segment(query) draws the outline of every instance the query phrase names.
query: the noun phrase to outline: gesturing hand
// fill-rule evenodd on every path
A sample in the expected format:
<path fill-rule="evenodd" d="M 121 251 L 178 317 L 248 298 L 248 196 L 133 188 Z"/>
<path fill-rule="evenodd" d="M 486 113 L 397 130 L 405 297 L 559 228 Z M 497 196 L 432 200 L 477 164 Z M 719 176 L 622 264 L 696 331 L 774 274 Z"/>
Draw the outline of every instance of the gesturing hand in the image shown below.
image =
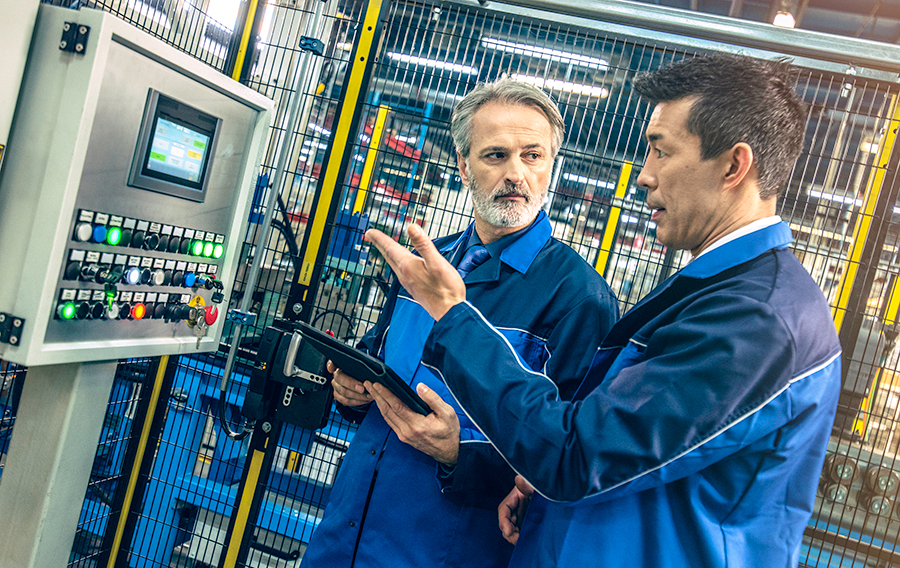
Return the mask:
<path fill-rule="evenodd" d="M 433 319 L 438 320 L 453 306 L 464 301 L 466 292 L 465 285 L 455 268 L 441 256 L 426 233 L 418 225 L 412 224 L 407 229 L 410 241 L 420 255 L 418 258 L 385 234 L 375 229 L 371 229 L 366 232 L 366 238 L 374 244 L 392 268 L 403 286 L 426 310 Z"/>

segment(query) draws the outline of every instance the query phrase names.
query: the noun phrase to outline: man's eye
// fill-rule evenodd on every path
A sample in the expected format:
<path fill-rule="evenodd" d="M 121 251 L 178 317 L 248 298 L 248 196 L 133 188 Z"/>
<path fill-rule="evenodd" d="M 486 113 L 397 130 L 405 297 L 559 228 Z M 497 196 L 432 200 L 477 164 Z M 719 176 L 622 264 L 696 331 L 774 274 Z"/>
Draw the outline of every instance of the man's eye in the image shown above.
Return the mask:
<path fill-rule="evenodd" d="M 655 149 L 657 150 L 653 150 L 657 153 L 657 158 L 661 158 L 665 155 L 664 152 L 658 149 Z"/>

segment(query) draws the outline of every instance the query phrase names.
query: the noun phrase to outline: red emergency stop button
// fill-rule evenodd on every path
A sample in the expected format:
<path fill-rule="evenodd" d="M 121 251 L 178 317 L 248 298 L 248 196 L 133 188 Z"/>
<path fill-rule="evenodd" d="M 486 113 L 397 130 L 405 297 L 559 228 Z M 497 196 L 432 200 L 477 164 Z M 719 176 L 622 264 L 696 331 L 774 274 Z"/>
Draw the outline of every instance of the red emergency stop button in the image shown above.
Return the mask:
<path fill-rule="evenodd" d="M 204 318 L 207 325 L 213 325 L 217 320 L 219 312 L 217 306 L 213 305 L 204 307 L 205 314 Z"/>

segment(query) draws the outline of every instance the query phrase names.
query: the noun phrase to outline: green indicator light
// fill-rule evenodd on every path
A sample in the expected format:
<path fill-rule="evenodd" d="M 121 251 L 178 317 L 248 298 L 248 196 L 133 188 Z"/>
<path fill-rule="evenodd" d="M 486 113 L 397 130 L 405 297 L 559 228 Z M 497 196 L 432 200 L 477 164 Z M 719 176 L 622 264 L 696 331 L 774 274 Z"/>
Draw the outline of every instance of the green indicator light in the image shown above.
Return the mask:
<path fill-rule="evenodd" d="M 214 245 L 214 243 L 210 242 L 206 242 L 204 243 L 203 252 L 203 256 L 207 257 L 211 257 L 213 253 Z"/>
<path fill-rule="evenodd" d="M 111 227 L 107 233 L 106 239 L 108 244 L 113 245 L 117 245 L 120 243 L 122 236 L 122 232 L 121 228 L 115 227 Z"/>
<path fill-rule="evenodd" d="M 66 320 L 70 320 L 74 318 L 76 314 L 76 305 L 72 302 L 66 302 L 60 306 L 59 310 L 59 314 L 61 318 Z"/>
<path fill-rule="evenodd" d="M 213 258 L 218 259 L 222 257 L 224 253 L 224 246 L 221 244 L 216 244 L 213 249 L 212 256 Z"/>
<path fill-rule="evenodd" d="M 198 256 L 202 255 L 204 247 L 204 242 L 197 239 L 192 245 L 191 252 L 194 256 Z"/>

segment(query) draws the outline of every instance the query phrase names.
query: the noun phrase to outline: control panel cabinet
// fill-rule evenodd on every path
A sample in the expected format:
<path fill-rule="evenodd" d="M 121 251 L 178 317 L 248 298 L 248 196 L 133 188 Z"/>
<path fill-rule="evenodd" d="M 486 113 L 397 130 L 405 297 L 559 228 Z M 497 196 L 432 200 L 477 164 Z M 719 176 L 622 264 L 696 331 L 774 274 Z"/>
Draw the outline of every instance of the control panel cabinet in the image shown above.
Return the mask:
<path fill-rule="evenodd" d="M 26 366 L 210 351 L 218 346 L 272 108 L 272 101 L 106 13 L 86 9 L 79 11 L 41 5 L 0 183 L 0 326 L 0 357 Z"/>

